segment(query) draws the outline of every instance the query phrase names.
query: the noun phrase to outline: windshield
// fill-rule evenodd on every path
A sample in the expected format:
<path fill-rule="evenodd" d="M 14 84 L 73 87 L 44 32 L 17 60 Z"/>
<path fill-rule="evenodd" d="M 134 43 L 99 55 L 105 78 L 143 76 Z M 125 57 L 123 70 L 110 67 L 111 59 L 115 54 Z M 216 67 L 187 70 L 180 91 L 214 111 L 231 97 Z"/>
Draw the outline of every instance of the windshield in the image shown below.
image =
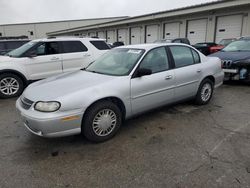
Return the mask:
<path fill-rule="evenodd" d="M 92 72 L 109 75 L 120 76 L 128 75 L 136 64 L 137 62 L 144 52 L 144 50 L 140 49 L 139 49 L 138 49 L 116 48 L 106 53 L 91 64 L 86 68 L 86 71 Z"/>
<path fill-rule="evenodd" d="M 11 57 L 19 57 L 28 50 L 37 44 L 39 42 L 31 42 L 33 41 L 29 42 L 14 50 L 13 50 L 10 52 L 5 55 L 7 55 Z"/>
<path fill-rule="evenodd" d="M 222 50 L 222 51 L 229 52 L 244 51 L 250 51 L 250 40 L 238 40 L 240 41 L 235 41 L 231 43 Z"/>
<path fill-rule="evenodd" d="M 229 44 L 234 40 L 232 39 L 222 39 L 219 43 L 219 45 L 227 46 Z"/>

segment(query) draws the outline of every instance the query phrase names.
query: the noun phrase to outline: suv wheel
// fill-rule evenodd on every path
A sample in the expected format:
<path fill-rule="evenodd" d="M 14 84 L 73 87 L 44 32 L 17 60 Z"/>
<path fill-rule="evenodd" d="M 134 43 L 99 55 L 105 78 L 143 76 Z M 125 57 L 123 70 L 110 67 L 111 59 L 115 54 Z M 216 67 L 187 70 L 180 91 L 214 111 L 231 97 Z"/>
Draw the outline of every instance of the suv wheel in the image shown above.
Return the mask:
<path fill-rule="evenodd" d="M 122 115 L 120 109 L 113 103 L 109 101 L 102 101 L 97 103 L 92 106 L 87 110 L 83 120 L 82 131 L 84 135 L 88 140 L 96 142 L 102 142 L 107 140 L 113 137 L 119 129 L 122 121 Z"/>
<path fill-rule="evenodd" d="M 204 105 L 208 103 L 211 99 L 213 94 L 214 84 L 210 79 L 204 79 L 201 83 L 196 96 L 195 103 L 199 105 Z"/>
<path fill-rule="evenodd" d="M 0 98 L 8 98 L 15 97 L 19 96 L 22 92 L 24 88 L 24 85 L 22 79 L 16 75 L 11 73 L 4 73 L 0 75 Z"/>

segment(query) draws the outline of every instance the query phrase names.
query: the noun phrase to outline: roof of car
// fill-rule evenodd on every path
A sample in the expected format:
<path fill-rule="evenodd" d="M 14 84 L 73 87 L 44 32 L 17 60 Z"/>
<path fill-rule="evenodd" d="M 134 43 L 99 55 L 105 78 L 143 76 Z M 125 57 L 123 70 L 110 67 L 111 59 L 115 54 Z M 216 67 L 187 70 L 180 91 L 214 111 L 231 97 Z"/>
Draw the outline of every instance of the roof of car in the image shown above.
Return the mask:
<path fill-rule="evenodd" d="M 175 45 L 184 46 L 190 46 L 183 43 L 148 43 L 146 44 L 141 44 L 131 45 L 116 47 L 119 48 L 128 48 L 141 49 L 148 50 L 152 49 L 156 47 L 167 46 L 177 46 Z"/>
<path fill-rule="evenodd" d="M 97 41 L 97 40 L 101 41 L 105 41 L 105 39 L 95 38 L 91 38 L 75 37 L 51 37 L 49 38 L 45 38 L 32 40 L 36 42 L 43 41 L 43 42 L 48 41 L 73 41 L 71 40 L 75 41 L 73 40 L 77 41 L 81 40 L 81 41 L 85 40 L 83 41 Z"/>

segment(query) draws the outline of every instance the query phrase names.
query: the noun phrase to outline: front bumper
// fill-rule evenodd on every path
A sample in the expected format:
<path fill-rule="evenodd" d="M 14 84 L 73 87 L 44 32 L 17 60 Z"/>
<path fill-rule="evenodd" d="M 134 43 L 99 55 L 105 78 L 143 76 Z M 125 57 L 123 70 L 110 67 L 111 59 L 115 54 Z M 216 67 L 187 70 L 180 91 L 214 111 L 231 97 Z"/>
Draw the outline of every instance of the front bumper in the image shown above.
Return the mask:
<path fill-rule="evenodd" d="M 36 135 L 44 137 L 59 137 L 72 135 L 81 133 L 81 125 L 82 121 L 83 113 L 81 109 L 62 112 L 60 111 L 49 113 L 37 112 L 39 111 L 34 110 L 33 106 L 29 109 L 27 110 L 23 108 L 22 109 L 20 97 L 16 102 L 16 107 L 26 128 L 31 132 Z"/>

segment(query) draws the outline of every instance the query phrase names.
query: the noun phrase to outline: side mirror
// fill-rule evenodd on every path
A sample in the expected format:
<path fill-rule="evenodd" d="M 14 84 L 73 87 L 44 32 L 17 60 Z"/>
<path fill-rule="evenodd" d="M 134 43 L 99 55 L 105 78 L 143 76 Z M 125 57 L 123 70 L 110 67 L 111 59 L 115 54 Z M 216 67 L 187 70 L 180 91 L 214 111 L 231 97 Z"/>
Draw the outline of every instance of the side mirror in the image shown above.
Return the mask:
<path fill-rule="evenodd" d="M 30 51 L 27 55 L 27 57 L 32 58 L 36 57 L 37 55 L 36 51 L 34 50 Z"/>
<path fill-rule="evenodd" d="M 136 76 L 139 77 L 141 77 L 147 75 L 151 75 L 152 74 L 152 70 L 151 69 L 143 68 L 139 68 L 137 71 L 137 72 Z"/>

